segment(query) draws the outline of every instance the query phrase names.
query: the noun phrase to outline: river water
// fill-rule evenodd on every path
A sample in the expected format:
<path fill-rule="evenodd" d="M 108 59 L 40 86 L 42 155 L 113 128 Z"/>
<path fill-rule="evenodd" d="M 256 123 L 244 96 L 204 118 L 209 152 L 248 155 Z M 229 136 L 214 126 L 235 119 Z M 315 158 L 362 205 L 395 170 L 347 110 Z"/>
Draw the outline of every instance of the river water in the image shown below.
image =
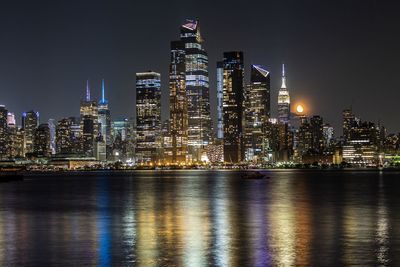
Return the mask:
<path fill-rule="evenodd" d="M 307 171 L 285 170 L 266 172 L 270 179 L 258 180 L 246 180 L 241 178 L 241 173 L 234 171 L 194 171 L 140 171 L 129 173 L 105 173 L 56 176 L 51 175 L 28 177 L 22 182 L 0 183 L 0 265 L 31 265 L 41 266 L 62 265 L 81 266 L 85 265 L 146 266 L 340 266 L 350 265 L 371 266 L 400 266 L 400 172 L 356 171 Z"/>

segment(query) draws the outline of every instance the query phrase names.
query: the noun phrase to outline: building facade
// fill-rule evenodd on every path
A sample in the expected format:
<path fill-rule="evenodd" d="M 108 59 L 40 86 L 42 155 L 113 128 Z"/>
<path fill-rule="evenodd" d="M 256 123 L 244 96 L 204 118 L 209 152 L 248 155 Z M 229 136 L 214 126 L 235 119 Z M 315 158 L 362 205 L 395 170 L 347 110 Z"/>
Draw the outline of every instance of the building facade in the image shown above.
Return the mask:
<path fill-rule="evenodd" d="M 8 157 L 7 156 L 8 136 L 8 125 L 7 120 L 8 112 L 5 106 L 4 105 L 0 105 L 0 159 Z"/>
<path fill-rule="evenodd" d="M 186 162 L 188 154 L 188 99 L 186 93 L 186 67 L 185 60 L 186 56 L 185 49 L 185 44 L 181 41 L 173 41 L 171 44 L 171 60 L 169 72 L 170 108 L 170 143 L 171 143 L 170 147 L 166 148 L 165 155 L 167 155 L 166 161 L 174 163 Z"/>
<path fill-rule="evenodd" d="M 136 73 L 136 127 L 137 131 L 136 148 L 136 155 L 138 162 L 147 164 L 154 163 L 159 160 L 161 144 L 161 78 L 160 74 L 149 70 L 148 72 Z"/>
<path fill-rule="evenodd" d="M 235 51 L 231 52 L 225 52 L 223 62 L 224 68 L 223 91 L 223 107 L 224 147 L 224 158 L 225 162 L 236 163 L 240 162 L 244 159 L 243 136 L 244 104 L 244 63 L 243 52 Z"/>
<path fill-rule="evenodd" d="M 265 160 L 267 149 L 266 129 L 268 121 L 270 117 L 270 76 L 268 71 L 264 67 L 257 65 L 251 65 L 250 80 L 250 84 L 246 87 L 245 102 L 245 137 L 244 141 L 245 153 L 245 157 L 247 161 L 261 162 Z"/>
<path fill-rule="evenodd" d="M 278 121 L 279 123 L 288 124 L 290 123 L 290 96 L 289 91 L 286 84 L 285 67 L 283 63 L 282 68 L 282 83 L 278 93 Z"/>
<path fill-rule="evenodd" d="M 80 110 L 80 123 L 81 137 L 80 135 L 81 151 L 82 155 L 86 157 L 95 157 L 95 145 L 96 139 L 99 133 L 98 112 L 98 105 L 97 101 L 91 99 L 89 81 L 87 81 L 86 86 L 86 94 L 85 99 L 81 101 Z"/>
<path fill-rule="evenodd" d="M 34 152 L 33 145 L 34 137 L 34 133 L 36 129 L 39 125 L 39 112 L 38 112 L 31 110 L 32 111 L 25 112 L 23 113 L 22 118 L 22 128 L 24 132 L 24 154 L 32 153 Z"/>
<path fill-rule="evenodd" d="M 222 140 L 224 135 L 223 122 L 223 84 L 224 72 L 223 61 L 218 61 L 217 64 L 217 75 L 216 79 L 217 93 L 217 138 L 221 140 Z"/>
<path fill-rule="evenodd" d="M 181 31 L 180 36 L 185 48 L 185 80 L 188 116 L 188 147 L 190 160 L 200 161 L 205 151 L 206 146 L 210 143 L 211 135 L 210 99 L 209 94 L 208 56 L 203 46 L 203 40 L 200 31 L 199 20 L 187 20 L 181 27 Z"/>
<path fill-rule="evenodd" d="M 48 123 L 44 123 L 42 124 L 41 124 L 35 129 L 34 134 L 34 148 L 33 152 L 35 156 L 40 157 L 47 157 L 51 156 L 52 152 L 51 147 L 51 138 L 50 129 Z"/>

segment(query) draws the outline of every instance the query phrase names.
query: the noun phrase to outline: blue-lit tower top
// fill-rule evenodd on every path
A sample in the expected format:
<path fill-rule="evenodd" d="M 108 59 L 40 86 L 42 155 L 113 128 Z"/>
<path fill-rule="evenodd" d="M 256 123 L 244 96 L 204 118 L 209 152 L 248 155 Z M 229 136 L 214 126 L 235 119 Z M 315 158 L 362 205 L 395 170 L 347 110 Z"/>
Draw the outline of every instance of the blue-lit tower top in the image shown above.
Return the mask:
<path fill-rule="evenodd" d="M 101 106 L 102 105 L 106 105 L 108 104 L 108 100 L 105 99 L 105 86 L 104 79 L 102 79 L 102 97 L 100 101 Z"/>

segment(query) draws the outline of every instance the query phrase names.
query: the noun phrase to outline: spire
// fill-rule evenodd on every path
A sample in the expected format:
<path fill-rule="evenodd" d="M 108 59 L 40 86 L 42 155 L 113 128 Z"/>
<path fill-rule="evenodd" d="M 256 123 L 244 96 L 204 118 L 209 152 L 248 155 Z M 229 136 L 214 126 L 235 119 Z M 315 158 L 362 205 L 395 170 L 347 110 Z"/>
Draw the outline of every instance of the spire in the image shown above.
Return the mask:
<path fill-rule="evenodd" d="M 90 100 L 90 91 L 89 80 L 87 80 L 86 87 L 86 101 L 89 102 Z"/>
<path fill-rule="evenodd" d="M 105 92 L 104 79 L 102 79 L 102 103 L 106 102 L 105 101 Z"/>
<path fill-rule="evenodd" d="M 281 88 L 287 89 L 286 88 L 286 81 L 285 70 L 285 66 L 286 65 L 282 64 L 282 83 Z"/>

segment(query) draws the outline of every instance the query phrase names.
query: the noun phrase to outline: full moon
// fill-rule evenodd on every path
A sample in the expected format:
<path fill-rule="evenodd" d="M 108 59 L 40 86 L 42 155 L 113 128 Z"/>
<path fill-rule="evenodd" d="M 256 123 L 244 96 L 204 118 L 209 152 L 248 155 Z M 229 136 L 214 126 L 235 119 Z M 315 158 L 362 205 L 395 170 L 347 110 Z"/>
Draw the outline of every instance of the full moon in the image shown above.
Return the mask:
<path fill-rule="evenodd" d="M 300 105 L 297 105 L 296 110 L 298 113 L 303 113 L 304 109 L 302 105 L 298 104 Z"/>

